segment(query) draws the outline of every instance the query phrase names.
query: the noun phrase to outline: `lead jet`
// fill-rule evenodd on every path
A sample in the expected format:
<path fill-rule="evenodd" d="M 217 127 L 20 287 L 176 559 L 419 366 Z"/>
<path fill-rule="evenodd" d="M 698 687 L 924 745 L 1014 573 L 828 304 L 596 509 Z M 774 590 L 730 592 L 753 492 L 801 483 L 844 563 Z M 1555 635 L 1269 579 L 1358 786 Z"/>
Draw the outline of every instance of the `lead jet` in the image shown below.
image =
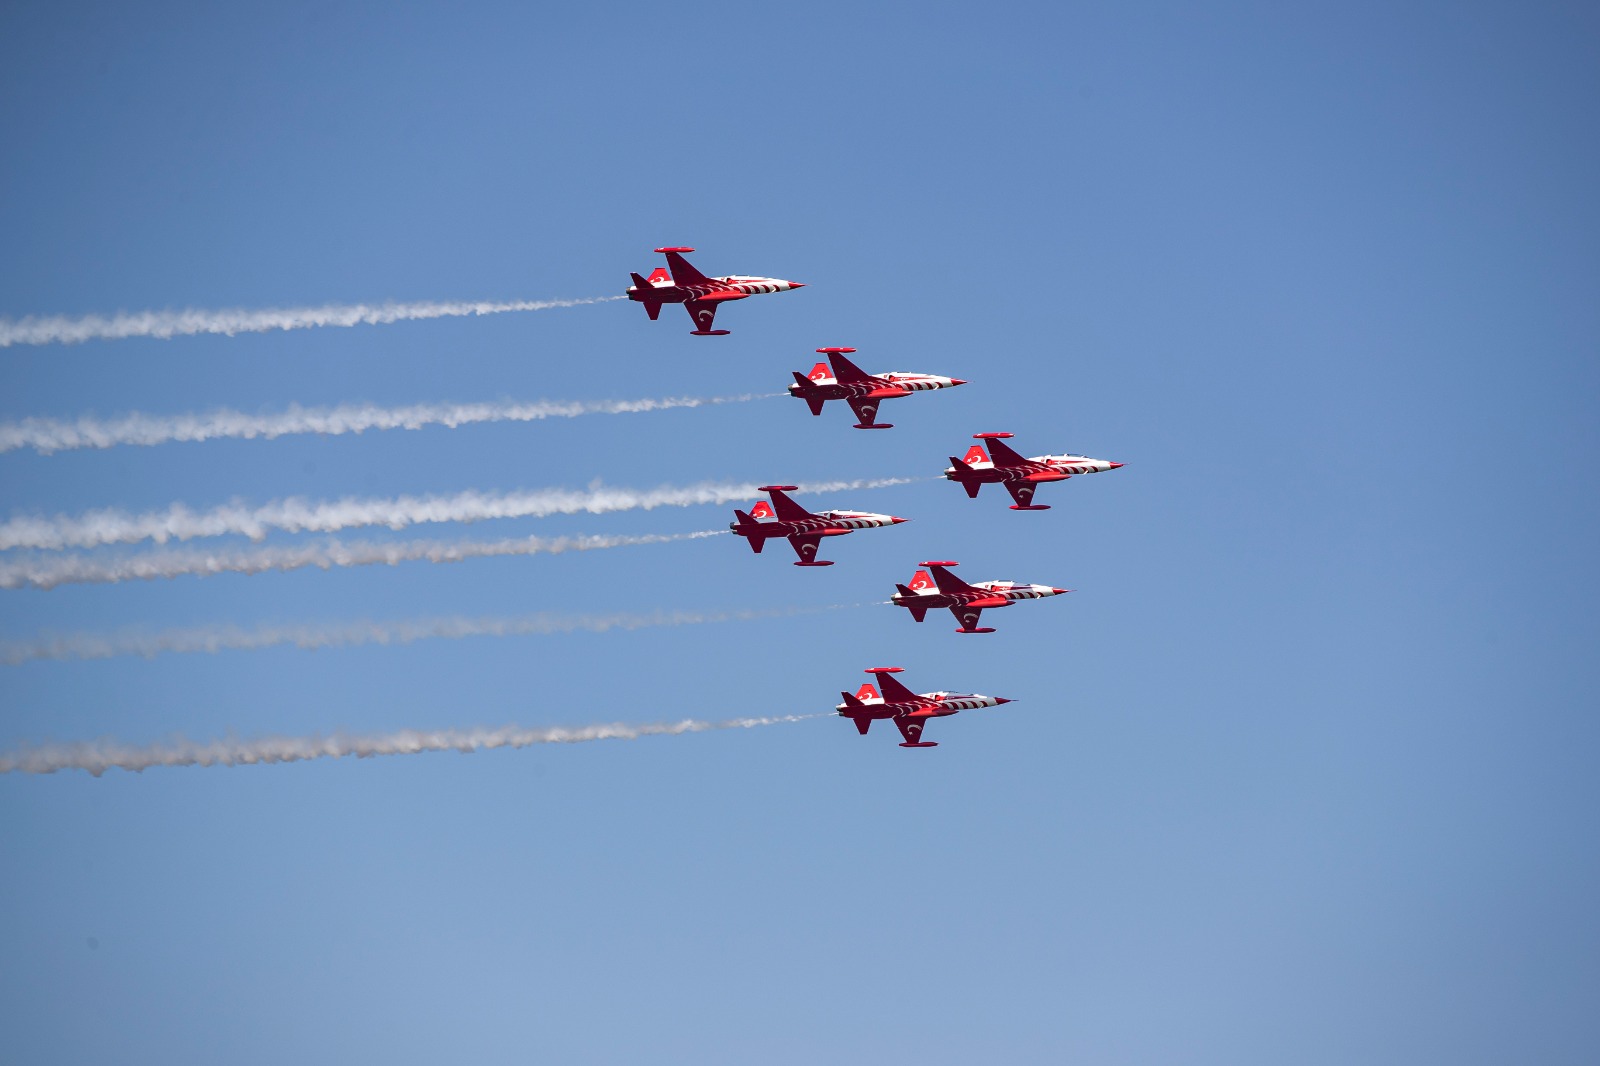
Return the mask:
<path fill-rule="evenodd" d="M 926 561 L 918 564 L 926 569 L 917 571 L 909 585 L 897 584 L 897 593 L 891 600 L 895 605 L 907 608 L 916 622 L 921 623 L 929 610 L 947 608 L 961 625 L 955 632 L 964 634 L 993 633 L 993 627 L 977 627 L 983 610 L 1006 607 L 1017 601 L 1049 597 L 1072 591 L 1045 585 L 990 581 L 967 584 L 945 569 L 959 564 L 953 561 Z"/>
<path fill-rule="evenodd" d="M 682 253 L 694 252 L 691 247 L 662 247 L 653 250 L 666 255 L 667 268 L 658 268 L 647 278 L 631 272 L 633 284 L 626 293 L 631 301 L 643 303 L 650 319 L 655 321 L 665 303 L 682 303 L 696 326 L 691 335 L 704 336 L 726 335 L 731 331 L 712 328 L 717 309 L 722 303 L 744 299 L 752 295 L 786 291 L 803 287 L 802 283 L 772 278 L 735 275 L 708 278 L 687 262 Z"/>
<path fill-rule="evenodd" d="M 857 349 L 835 347 L 817 349 L 817 353 L 827 355 L 827 363 L 817 362 L 807 377 L 793 371 L 795 383 L 787 387 L 792 396 L 805 400 L 814 416 L 821 416 L 826 401 L 844 399 L 857 416 L 856 429 L 890 429 L 892 424 L 874 422 L 878 407 L 883 400 L 905 397 L 913 393 L 957 386 L 967 383 L 963 379 L 898 371 L 872 375 L 867 374 L 845 357 Z"/>
<path fill-rule="evenodd" d="M 873 720 L 888 719 L 894 722 L 905 740 L 899 746 L 909 748 L 929 748 L 938 744 L 920 739 L 928 719 L 953 715 L 963 710 L 997 706 L 1009 703 L 1011 699 L 975 694 L 945 692 L 913 693 L 891 675 L 904 671 L 898 667 L 876 667 L 864 671 L 874 675 L 883 695 L 871 683 L 863 684 L 854 696 L 841 691 L 843 702 L 835 706 L 837 714 L 852 719 L 860 734 L 866 735 Z"/>
<path fill-rule="evenodd" d="M 982 484 L 1002 483 L 1015 500 L 1012 510 L 1035 511 L 1050 509 L 1048 505 L 1034 505 L 1031 501 L 1038 485 L 1046 482 L 1063 481 L 1074 475 L 1096 473 L 1120 468 L 1125 464 L 1070 454 L 1023 457 L 1001 441 L 1014 435 L 1008 432 L 974 434 L 974 438 L 989 441 L 989 453 L 980 445 L 971 446 L 964 458 L 949 457 L 952 465 L 943 472 L 946 478 L 961 484 L 970 498 L 976 498 Z"/>
<path fill-rule="evenodd" d="M 832 566 L 833 562 L 815 558 L 822 537 L 845 535 L 859 529 L 872 528 L 904 523 L 908 519 L 869 512 L 833 510 L 810 513 L 784 494 L 797 489 L 793 485 L 761 486 L 760 491 L 768 493 L 771 501 L 758 501 L 749 513 L 735 509 L 736 520 L 729 527 L 734 534 L 747 538 L 754 553 L 761 553 L 767 538 L 787 537 L 799 558 L 795 566 Z"/>

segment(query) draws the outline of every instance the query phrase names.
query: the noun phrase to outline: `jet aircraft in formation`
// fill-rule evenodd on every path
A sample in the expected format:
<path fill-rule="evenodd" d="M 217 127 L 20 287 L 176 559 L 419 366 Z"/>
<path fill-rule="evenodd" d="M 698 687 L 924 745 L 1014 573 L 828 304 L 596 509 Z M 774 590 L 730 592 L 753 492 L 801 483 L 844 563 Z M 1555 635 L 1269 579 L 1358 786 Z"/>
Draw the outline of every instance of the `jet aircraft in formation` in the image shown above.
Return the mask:
<path fill-rule="evenodd" d="M 875 375 L 866 374 L 845 356 L 857 349 L 834 347 L 817 349 L 817 353 L 827 355 L 827 363 L 817 362 L 807 377 L 793 371 L 794 383 L 787 388 L 792 396 L 805 400 L 813 415 L 820 416 L 828 400 L 845 400 L 857 417 L 856 429 L 890 429 L 892 424 L 874 422 L 881 401 L 905 397 L 914 392 L 936 390 L 966 384 L 963 379 L 907 372 L 887 372 Z"/>
<path fill-rule="evenodd" d="M 631 272 L 633 284 L 627 291 L 629 300 L 642 303 L 651 321 L 657 320 L 662 306 L 667 303 L 683 303 L 696 327 L 691 335 L 704 336 L 727 335 L 729 330 L 712 328 L 717 310 L 722 303 L 744 299 L 752 295 L 786 291 L 803 287 L 802 283 L 773 278 L 737 275 L 708 277 L 689 264 L 682 254 L 695 251 L 689 247 L 662 247 L 654 250 L 666 256 L 667 268 L 658 268 L 647 278 Z"/>
<path fill-rule="evenodd" d="M 698 336 L 726 335 L 729 330 L 712 328 L 719 305 L 755 295 L 801 288 L 803 284 L 782 279 L 737 275 L 708 278 L 683 258 L 693 247 L 660 247 L 668 264 L 645 277 L 633 272 L 627 298 L 642 304 L 653 322 L 667 303 L 683 303 Z M 875 419 L 882 401 L 967 383 L 963 379 L 905 372 L 867 374 L 847 358 L 855 348 L 817 348 L 828 361 L 816 363 L 808 376 L 796 372 L 788 394 L 805 401 L 814 416 L 820 416 L 829 400 L 844 400 L 856 415 L 858 429 L 894 428 Z M 1024 457 L 1002 442 L 1011 432 L 974 434 L 989 446 L 973 445 L 963 459 L 952 456 L 943 476 L 962 485 L 970 499 L 976 498 L 982 484 L 1003 484 L 1014 499 L 1013 510 L 1049 510 L 1032 502 L 1038 484 L 1119 468 L 1124 464 L 1070 454 Z M 771 501 L 758 501 L 749 513 L 736 509 L 731 531 L 747 540 L 753 552 L 760 554 L 769 538 L 788 538 L 802 566 L 831 566 L 833 562 L 815 558 L 822 538 L 905 522 L 903 517 L 840 509 L 810 513 L 785 494 L 796 486 L 761 486 Z M 902 747 L 925 748 L 938 745 L 921 739 L 927 720 L 973 709 L 1003 705 L 1012 700 L 979 694 L 943 692 L 913 693 L 893 677 L 901 667 L 868 668 L 877 684 L 863 684 L 855 695 L 844 692 L 836 713 L 852 720 L 864 736 L 874 720 L 892 720 L 903 737 Z M 960 624 L 958 634 L 991 633 L 995 629 L 978 625 L 984 610 L 1006 607 L 1019 600 L 1046 598 L 1070 591 L 1052 586 L 998 581 L 967 583 L 949 573 L 954 561 L 924 561 L 909 585 L 898 585 L 892 603 L 908 609 L 917 623 L 931 610 L 948 608 Z"/>
<path fill-rule="evenodd" d="M 753 552 L 760 554 L 768 538 L 787 537 L 799 558 L 795 566 L 831 566 L 833 561 L 815 559 L 822 537 L 845 535 L 859 529 L 873 528 L 904 523 L 907 519 L 889 515 L 858 511 L 832 510 L 810 513 L 785 494 L 797 488 L 791 485 L 760 486 L 760 491 L 768 493 L 771 503 L 759 500 L 748 514 L 741 510 L 735 509 L 736 520 L 729 527 L 734 534 L 747 538 Z"/>
<path fill-rule="evenodd" d="M 1120 468 L 1125 464 L 1071 454 L 1047 455 L 1025 458 L 1001 441 L 1014 435 L 1008 432 L 974 434 L 974 438 L 989 441 L 989 455 L 981 445 L 972 445 L 964 458 L 949 457 L 952 465 L 943 472 L 946 478 L 961 484 L 970 498 L 976 498 L 982 485 L 990 483 L 1003 484 L 1016 502 L 1010 509 L 1035 511 L 1049 509 L 1049 505 L 1034 505 L 1031 501 L 1039 483 L 1063 481 L 1074 475 L 1096 473 Z"/>
<path fill-rule="evenodd" d="M 837 714 L 852 719 L 861 735 L 866 735 L 873 720 L 887 719 L 893 721 L 903 736 L 902 747 L 923 748 L 937 746 L 936 742 L 922 741 L 921 736 L 928 719 L 953 715 L 963 710 L 997 706 L 1009 703 L 1010 699 L 979 694 L 945 692 L 913 693 L 891 675 L 902 672 L 901 667 L 875 667 L 864 671 L 874 675 L 882 694 L 870 683 L 862 685 L 855 696 L 841 691 L 843 702 L 836 706 Z"/>
<path fill-rule="evenodd" d="M 929 610 L 948 609 L 961 625 L 957 633 L 970 634 L 995 632 L 991 627 L 977 627 L 983 610 L 1007 607 L 1018 601 L 1050 597 L 1072 591 L 1051 586 L 998 581 L 985 581 L 968 584 L 946 569 L 958 565 L 955 561 L 926 561 L 918 565 L 928 569 L 917 571 L 909 585 L 897 584 L 897 593 L 891 600 L 895 605 L 907 608 L 916 622 L 922 622 Z"/>

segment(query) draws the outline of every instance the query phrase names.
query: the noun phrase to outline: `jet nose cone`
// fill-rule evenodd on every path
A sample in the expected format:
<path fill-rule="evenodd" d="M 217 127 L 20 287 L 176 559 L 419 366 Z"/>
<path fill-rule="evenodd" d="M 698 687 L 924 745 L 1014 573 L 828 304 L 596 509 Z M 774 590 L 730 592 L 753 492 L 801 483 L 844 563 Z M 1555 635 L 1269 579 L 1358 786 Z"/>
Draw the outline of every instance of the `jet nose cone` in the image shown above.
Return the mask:
<path fill-rule="evenodd" d="M 1065 594 L 1070 592 L 1073 590 L 1061 588 L 1052 588 L 1052 592 L 1055 594 Z"/>
<path fill-rule="evenodd" d="M 803 287 L 805 287 L 804 283 L 790 281 L 786 283 L 792 289 L 797 289 Z"/>
<path fill-rule="evenodd" d="M 996 705 L 1002 705 L 1007 704 L 1014 701 L 1008 698 L 996 697 Z"/>
<path fill-rule="evenodd" d="M 956 379 L 952 378 L 950 383 L 954 386 L 965 385 L 963 384 L 969 383 L 964 379 Z"/>
<path fill-rule="evenodd" d="M 891 516 L 891 524 L 900 524 L 904 523 L 909 520 L 905 518 Z"/>
<path fill-rule="evenodd" d="M 1118 462 L 1111 462 L 1109 465 L 1109 469 L 1117 469 L 1122 468 L 1125 464 Z"/>

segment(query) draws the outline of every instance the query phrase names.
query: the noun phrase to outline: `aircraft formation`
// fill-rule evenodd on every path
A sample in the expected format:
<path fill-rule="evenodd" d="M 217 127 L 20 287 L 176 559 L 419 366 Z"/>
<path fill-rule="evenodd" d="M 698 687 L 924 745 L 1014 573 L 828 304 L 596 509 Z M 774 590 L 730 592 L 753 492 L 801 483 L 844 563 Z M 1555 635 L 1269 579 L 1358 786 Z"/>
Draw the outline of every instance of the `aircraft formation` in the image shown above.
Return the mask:
<path fill-rule="evenodd" d="M 1032 502 L 1039 485 L 1121 468 L 1124 464 L 1075 454 L 1049 454 L 1025 457 L 1006 443 L 1010 432 L 983 432 L 962 458 L 952 456 L 942 475 L 975 499 L 984 484 L 1002 484 L 1013 499 L 1012 511 L 1045 511 L 1049 506 Z M 876 421 L 881 402 L 966 384 L 961 378 L 901 371 L 867 374 L 848 358 L 855 348 L 826 347 L 815 350 L 826 358 L 805 375 L 795 372 L 788 394 L 805 401 L 813 417 L 822 415 L 827 401 L 843 400 L 856 415 L 855 429 L 891 429 L 893 425 Z M 798 281 L 742 275 L 707 277 L 683 258 L 693 247 L 660 247 L 668 263 L 646 278 L 635 272 L 626 297 L 643 305 L 652 322 L 666 303 L 683 303 L 700 336 L 727 336 L 728 330 L 711 328 L 721 303 L 804 287 Z M 737 509 L 729 531 L 747 540 L 753 552 L 760 553 L 769 538 L 787 538 L 799 558 L 793 565 L 807 567 L 834 565 L 817 557 L 822 538 L 900 524 L 908 519 L 874 512 L 840 509 L 809 512 L 786 495 L 795 486 L 771 485 L 760 487 L 769 496 L 746 511 Z M 921 739 L 928 720 L 1013 702 L 1007 698 L 945 691 L 914 693 L 894 677 L 901 667 L 872 667 L 873 683 L 864 683 L 854 695 L 843 691 L 835 713 L 852 721 L 863 736 L 875 720 L 892 720 L 902 736 L 901 748 L 930 748 L 938 744 Z M 1052 586 L 992 580 L 969 584 L 950 572 L 956 561 L 923 561 L 909 585 L 897 584 L 891 603 L 907 609 L 918 623 L 931 611 L 948 609 L 960 624 L 957 634 L 993 634 L 995 628 L 979 626 L 983 611 L 1008 607 L 1020 601 L 1048 598 L 1070 591 Z"/>

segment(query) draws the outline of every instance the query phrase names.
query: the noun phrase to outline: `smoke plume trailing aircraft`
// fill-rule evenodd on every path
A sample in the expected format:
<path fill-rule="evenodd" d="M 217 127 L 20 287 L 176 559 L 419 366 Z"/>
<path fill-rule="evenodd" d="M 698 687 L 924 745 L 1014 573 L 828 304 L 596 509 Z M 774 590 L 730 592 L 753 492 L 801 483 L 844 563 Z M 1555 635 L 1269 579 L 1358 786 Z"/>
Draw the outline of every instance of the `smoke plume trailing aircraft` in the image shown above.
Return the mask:
<path fill-rule="evenodd" d="M 890 429 L 892 424 L 874 422 L 878 407 L 883 400 L 905 397 L 913 393 L 958 386 L 966 383 L 963 379 L 899 371 L 868 375 L 844 356 L 856 348 L 817 348 L 818 353 L 827 355 L 828 363 L 817 362 L 807 377 L 793 371 L 795 383 L 787 387 L 792 396 L 805 400 L 813 415 L 821 415 L 826 401 L 844 399 L 857 416 L 856 429 Z"/>
<path fill-rule="evenodd" d="M 747 298 L 751 295 L 786 291 L 803 287 L 802 283 L 773 278 L 735 275 L 708 278 L 687 262 L 681 254 L 695 251 L 688 247 L 662 247 L 654 250 L 667 256 L 667 268 L 658 268 L 647 278 L 631 272 L 633 284 L 626 293 L 631 301 L 643 303 L 651 321 L 657 320 L 662 306 L 667 303 L 682 303 L 696 326 L 691 335 L 705 336 L 727 335 L 729 330 L 712 328 L 717 309 L 723 303 Z"/>
<path fill-rule="evenodd" d="M 895 605 L 908 608 L 916 622 L 922 622 L 929 610 L 948 609 L 961 625 L 957 633 L 969 634 L 994 632 L 993 627 L 978 628 L 982 610 L 1006 607 L 1017 601 L 1049 597 L 1072 591 L 1045 585 L 990 581 L 967 584 L 945 568 L 959 565 L 953 561 L 926 561 L 918 564 L 928 569 L 917 571 L 909 585 L 897 584 L 897 594 L 891 599 Z"/>
<path fill-rule="evenodd" d="M 974 438 L 989 441 L 989 454 L 985 454 L 983 445 L 972 445 L 964 458 L 949 457 L 952 465 L 943 471 L 946 478 L 961 484 L 970 498 L 976 498 L 982 484 L 1002 483 L 1015 500 L 1012 510 L 1049 510 L 1049 505 L 1035 505 L 1030 503 L 1039 483 L 1063 481 L 1074 475 L 1096 473 L 1120 468 L 1125 464 L 1071 454 L 1047 455 L 1025 458 L 1000 440 L 1014 436 L 1008 432 L 974 434 Z"/>
<path fill-rule="evenodd" d="M 771 502 L 759 501 L 749 514 L 735 509 L 736 520 L 728 526 L 735 535 L 747 538 L 753 551 L 760 554 L 767 538 L 786 537 L 800 558 L 795 566 L 828 566 L 834 563 L 815 558 L 822 537 L 845 535 L 858 529 L 881 527 L 903 523 L 908 519 L 869 512 L 833 510 L 810 513 L 784 494 L 797 488 L 791 485 L 760 486 L 760 490 L 769 494 Z"/>
<path fill-rule="evenodd" d="M 976 694 L 945 692 L 913 693 L 891 675 L 903 671 L 898 667 L 874 667 L 864 671 L 874 675 L 882 692 L 881 696 L 871 683 L 863 684 L 855 695 L 841 691 L 843 702 L 836 706 L 837 713 L 852 720 L 861 735 L 867 734 L 873 720 L 892 719 L 904 738 L 901 747 L 922 748 L 937 746 L 936 742 L 921 741 L 921 736 L 928 719 L 953 715 L 963 710 L 997 706 L 1009 703 L 1010 699 Z"/>

